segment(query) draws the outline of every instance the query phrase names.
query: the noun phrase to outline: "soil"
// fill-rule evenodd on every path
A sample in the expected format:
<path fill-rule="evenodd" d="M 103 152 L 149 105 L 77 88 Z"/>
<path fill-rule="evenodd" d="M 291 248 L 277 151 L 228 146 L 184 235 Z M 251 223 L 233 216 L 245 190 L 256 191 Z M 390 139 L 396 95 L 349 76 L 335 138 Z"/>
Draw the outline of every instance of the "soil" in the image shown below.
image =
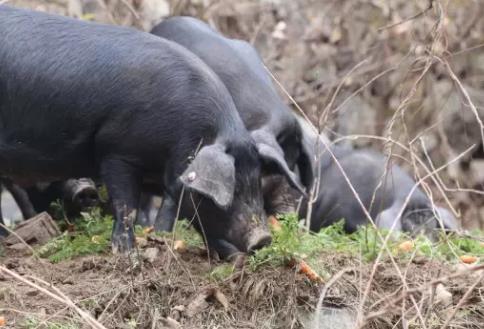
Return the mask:
<path fill-rule="evenodd" d="M 54 264 L 28 255 L 24 252 L 7 249 L 0 259 L 2 265 L 28 279 L 41 278 L 48 283 L 42 286 L 52 291 L 53 287 L 60 290 L 81 308 L 88 311 L 107 328 L 173 328 L 242 328 L 333 328 L 328 323 L 339 323 L 342 328 L 355 328 L 355 318 L 373 266 L 346 255 L 331 253 L 321 255 L 320 261 L 324 263 L 330 278 L 342 274 L 330 287 L 328 279 L 321 283 L 313 282 L 290 266 L 263 266 L 253 272 L 244 262 L 231 274 L 218 279 L 210 275 L 214 269 L 232 264 L 208 258 L 205 249 L 190 247 L 182 254 L 159 242 L 150 242 L 131 257 L 106 255 L 82 257 Z M 407 319 L 418 315 L 411 308 L 407 309 L 413 298 L 428 312 L 428 328 L 439 328 L 469 288 L 478 282 L 450 324 L 468 328 L 480 328 L 484 320 L 484 300 L 481 295 L 484 288 L 483 271 L 466 273 L 451 279 L 445 278 L 460 272 L 463 267 L 417 258 L 410 262 L 402 262 L 397 265 L 405 277 L 409 288 L 404 288 L 401 281 L 389 259 L 383 260 L 377 268 L 364 309 L 364 316 L 371 316 L 365 324 L 364 328 L 391 328 L 396 325 L 403 308 L 408 312 Z M 25 325 L 28 319 L 59 323 L 76 323 L 80 329 L 86 326 L 75 311 L 36 289 L 0 272 L 0 313 L 7 319 L 7 328 L 32 328 Z M 442 285 L 451 296 L 447 304 L 440 303 L 432 292 L 431 281 L 443 277 Z M 328 285 L 319 322 L 315 317 L 315 309 L 320 293 Z M 158 252 L 152 260 L 145 256 L 147 248 L 155 248 Z M 399 301 L 402 291 L 418 289 Z"/>

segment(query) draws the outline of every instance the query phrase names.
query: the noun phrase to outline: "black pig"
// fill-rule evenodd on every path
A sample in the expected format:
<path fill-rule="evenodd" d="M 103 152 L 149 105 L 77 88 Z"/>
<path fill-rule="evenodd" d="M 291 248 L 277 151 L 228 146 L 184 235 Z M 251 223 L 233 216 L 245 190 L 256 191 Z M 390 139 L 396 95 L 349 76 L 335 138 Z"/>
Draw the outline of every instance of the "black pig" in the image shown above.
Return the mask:
<path fill-rule="evenodd" d="M 115 220 L 112 238 L 113 250 L 128 251 L 134 244 L 133 222 L 138 204 L 141 184 L 146 181 L 157 184 L 175 201 L 185 189 L 183 218 L 197 215 L 197 227 L 211 245 L 229 244 L 233 250 L 246 252 L 270 242 L 263 209 L 260 178 L 260 161 L 256 146 L 242 122 L 228 91 L 216 75 L 197 57 L 175 43 L 132 29 L 80 21 L 68 18 L 14 8 L 2 5 L 0 11 L 0 173 L 24 185 L 39 181 L 55 181 L 75 177 L 100 177 L 107 187 L 113 208 Z"/>
<path fill-rule="evenodd" d="M 304 194 L 304 188 L 311 180 L 311 170 L 308 157 L 301 145 L 301 130 L 295 117 L 289 108 L 282 100 L 269 77 L 262 61 L 254 47 L 245 41 L 227 38 L 211 28 L 203 22 L 191 17 L 173 17 L 165 20 L 152 29 L 151 33 L 175 42 L 185 47 L 203 60 L 220 78 L 227 88 L 246 127 L 250 132 L 256 143 L 259 153 L 264 154 L 266 158 L 274 158 L 271 163 L 263 163 L 263 171 L 264 177 L 274 177 L 275 170 L 270 165 L 277 164 L 289 183 Z M 157 216 L 158 228 L 170 230 L 172 226 L 173 221 L 168 218 L 173 218 L 175 207 L 170 208 L 164 203 L 161 213 L 167 217 Z M 292 171 L 297 169 L 300 174 L 300 182 Z M 175 204 L 170 200 L 166 200 L 171 205 Z"/>

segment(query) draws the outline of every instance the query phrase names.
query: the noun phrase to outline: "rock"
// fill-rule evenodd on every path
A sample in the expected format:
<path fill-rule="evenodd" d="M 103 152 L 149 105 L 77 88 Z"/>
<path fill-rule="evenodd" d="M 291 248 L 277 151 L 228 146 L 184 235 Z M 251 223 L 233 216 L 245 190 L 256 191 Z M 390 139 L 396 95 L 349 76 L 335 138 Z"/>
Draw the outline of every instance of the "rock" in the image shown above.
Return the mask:
<path fill-rule="evenodd" d="M 43 244 L 50 240 L 54 237 L 59 236 L 61 233 L 57 225 L 53 220 L 48 213 L 42 212 L 36 216 L 17 225 L 14 231 L 17 235 L 11 234 L 4 240 L 7 245 L 14 245 L 19 243 L 38 244 Z M 25 242 L 19 240 L 18 235 Z"/>

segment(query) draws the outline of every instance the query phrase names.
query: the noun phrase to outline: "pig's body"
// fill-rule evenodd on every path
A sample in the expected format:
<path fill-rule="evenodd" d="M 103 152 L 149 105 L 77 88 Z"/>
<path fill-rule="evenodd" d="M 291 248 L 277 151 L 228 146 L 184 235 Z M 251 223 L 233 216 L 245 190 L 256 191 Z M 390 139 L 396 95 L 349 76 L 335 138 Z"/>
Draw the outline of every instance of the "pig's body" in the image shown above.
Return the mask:
<path fill-rule="evenodd" d="M 438 207 L 434 208 L 430 200 L 419 187 L 414 188 L 416 182 L 399 166 L 389 163 L 386 157 L 382 154 L 369 149 L 355 150 L 348 146 L 333 145 L 331 150 L 337 159 L 365 208 L 378 227 L 389 229 L 393 226 L 395 231 L 404 231 L 414 234 L 422 232 L 430 236 L 434 235 L 441 226 L 437 220 L 436 215 L 442 222 L 444 228 L 454 229 L 458 226 L 454 217 L 445 209 Z M 369 220 L 346 180 L 340 169 L 323 144 L 332 145 L 324 135 L 318 135 L 307 123 L 300 119 L 305 147 L 313 154 L 313 168 L 316 179 L 320 179 L 311 215 L 311 230 L 317 231 L 321 228 L 332 224 L 342 219 L 345 219 L 345 231 L 354 232 L 359 226 L 368 224 Z M 305 203 L 301 211 L 301 217 L 307 217 L 307 208 Z M 404 208 L 405 200 L 410 195 L 408 202 Z M 397 217 L 404 206 L 401 217 Z"/>
<path fill-rule="evenodd" d="M 165 20 L 153 28 L 151 33 L 175 42 L 185 47 L 203 60 L 220 78 L 227 88 L 246 127 L 250 132 L 256 143 L 259 153 L 274 160 L 271 164 L 263 163 L 263 177 L 275 182 L 286 179 L 294 187 L 303 193 L 304 187 L 300 185 L 300 180 L 306 187 L 311 180 L 311 173 L 308 156 L 304 151 L 301 144 L 301 130 L 295 116 L 278 94 L 267 72 L 261 59 L 254 48 L 248 43 L 244 41 L 225 37 L 201 21 L 190 17 L 173 17 Z M 163 230 L 171 230 L 175 208 L 172 201 L 168 199 L 171 209 L 165 204 L 157 220 L 159 228 Z M 299 180 L 292 172 L 297 169 L 301 175 Z M 277 169 L 270 166 L 276 163 Z"/>
<path fill-rule="evenodd" d="M 250 248 L 251 215 L 262 216 L 262 200 L 258 189 L 259 167 L 255 147 L 236 110 L 230 95 L 214 73 L 198 58 L 174 43 L 131 29 L 84 22 L 0 5 L 0 172 L 18 182 L 54 181 L 74 177 L 99 177 L 105 182 L 112 200 L 116 222 L 113 231 L 113 247 L 125 250 L 131 248 L 133 241 L 132 221 L 138 204 L 141 181 L 156 182 L 171 198 L 178 199 L 183 185 L 195 192 L 195 199 L 204 199 L 199 214 L 205 230 L 214 239 L 226 239 L 243 251 Z M 200 151 L 189 167 L 189 159 L 200 146 Z M 207 155 L 211 156 L 212 169 L 208 167 Z M 216 185 L 207 183 L 205 177 L 209 177 Z"/>

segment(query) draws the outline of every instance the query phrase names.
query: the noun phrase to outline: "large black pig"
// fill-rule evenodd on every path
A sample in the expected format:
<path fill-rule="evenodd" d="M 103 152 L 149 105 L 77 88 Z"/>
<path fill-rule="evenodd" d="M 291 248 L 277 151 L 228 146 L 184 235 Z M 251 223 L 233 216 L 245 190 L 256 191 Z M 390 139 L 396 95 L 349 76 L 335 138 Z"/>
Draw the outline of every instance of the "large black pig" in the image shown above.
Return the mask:
<path fill-rule="evenodd" d="M 132 29 L 85 22 L 58 16 L 18 9 L 2 5 L 0 12 L 0 173 L 26 185 L 38 181 L 53 181 L 76 177 L 100 177 L 107 186 L 115 217 L 112 239 L 113 250 L 128 251 L 134 244 L 133 224 L 142 182 L 157 183 L 173 200 L 178 200 L 183 189 L 185 193 L 182 217 L 197 216 L 196 226 L 204 235 L 209 245 L 228 245 L 234 250 L 245 252 L 269 243 L 261 192 L 259 155 L 253 141 L 240 118 L 230 95 L 221 81 L 199 58 L 175 43 Z"/>
<path fill-rule="evenodd" d="M 272 163 L 278 165 L 289 183 L 304 194 L 304 187 L 299 183 L 307 187 L 311 180 L 311 174 L 310 161 L 301 144 L 301 130 L 295 117 L 289 108 L 280 97 L 265 69 L 263 62 L 254 47 L 242 40 L 226 38 L 203 22 L 191 17 L 172 17 L 163 21 L 152 29 L 151 33 L 175 42 L 185 47 L 198 56 L 218 75 L 229 91 L 233 99 L 237 109 L 246 127 L 250 132 L 256 143 L 259 152 L 269 158 L 275 159 Z M 160 212 L 172 219 L 175 208 L 173 200 L 166 200 Z M 166 218 L 158 218 L 159 228 L 170 230 L 173 222 Z M 270 167 L 263 171 L 264 177 L 273 177 L 274 170 Z M 298 170 L 300 174 L 300 180 L 294 175 L 293 170 Z M 172 206 L 170 210 L 166 203 Z"/>

